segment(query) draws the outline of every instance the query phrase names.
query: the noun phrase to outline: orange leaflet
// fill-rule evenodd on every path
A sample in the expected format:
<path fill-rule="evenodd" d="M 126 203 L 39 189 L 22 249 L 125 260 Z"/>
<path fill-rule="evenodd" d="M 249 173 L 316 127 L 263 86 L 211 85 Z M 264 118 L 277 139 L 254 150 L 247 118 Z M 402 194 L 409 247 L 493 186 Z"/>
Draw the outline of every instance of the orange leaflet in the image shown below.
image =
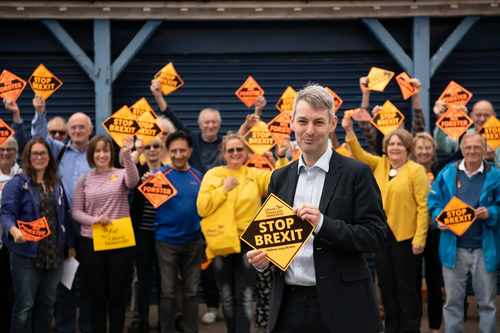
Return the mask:
<path fill-rule="evenodd" d="M 368 83 L 366 89 L 369 90 L 373 90 L 382 92 L 395 74 L 394 72 L 379 68 L 375 67 L 372 67 L 368 75 Z"/>
<path fill-rule="evenodd" d="M 264 95 L 264 91 L 253 78 L 252 76 L 249 76 L 243 84 L 235 93 L 238 98 L 248 107 L 250 107 L 254 104 L 258 97 Z"/>
<path fill-rule="evenodd" d="M 157 208 L 164 203 L 176 195 L 177 195 L 178 191 L 176 189 L 161 171 L 157 171 L 153 177 L 147 180 L 142 184 L 138 188 L 141 193 L 146 197 L 155 208 Z"/>
<path fill-rule="evenodd" d="M 455 141 L 464 133 L 467 131 L 467 130 L 473 123 L 472 119 L 465 113 L 455 108 L 449 108 L 443 115 L 435 124 L 446 134 Z"/>
<path fill-rule="evenodd" d="M 278 146 L 286 139 L 284 138 L 290 137 L 292 131 L 290 124 L 290 113 L 286 111 L 281 113 L 268 123 L 268 128 L 272 136 L 276 142 Z"/>
<path fill-rule="evenodd" d="M 0 96 L 2 99 L 9 98 L 13 98 L 15 102 L 24 89 L 27 83 L 23 80 L 17 76 L 10 72 L 5 69 L 0 76 Z"/>
<path fill-rule="evenodd" d="M 28 81 L 33 91 L 38 95 L 42 96 L 42 99 L 45 100 L 64 84 L 41 63 L 31 76 Z"/>
<path fill-rule="evenodd" d="M 154 78 L 159 81 L 162 85 L 162 91 L 164 95 L 168 95 L 182 86 L 184 82 L 176 71 L 171 61 L 157 73 L 155 74 Z"/>
<path fill-rule="evenodd" d="M 28 241 L 37 242 L 44 238 L 48 237 L 51 233 L 49 226 L 45 217 L 39 219 L 32 222 L 27 222 L 17 221 L 18 226 L 24 237 Z"/>
<path fill-rule="evenodd" d="M 479 131 L 487 141 L 487 144 L 492 147 L 490 148 L 496 149 L 499 145 L 500 147 L 500 120 L 499 120 L 494 116 L 490 116 L 490 117 L 484 124 Z"/>
<path fill-rule="evenodd" d="M 476 219 L 475 214 L 475 209 L 465 203 L 456 197 L 454 196 L 449 202 L 440 214 L 436 219 L 436 221 L 446 224 L 450 229 L 453 232 L 459 236 L 463 235 Z"/>
<path fill-rule="evenodd" d="M 326 87 L 324 88 L 333 96 L 334 100 L 334 112 L 336 113 L 340 107 L 343 103 L 343 100 L 333 91 L 330 88 Z"/>
<path fill-rule="evenodd" d="M 403 72 L 397 76 L 396 79 L 399 85 L 404 99 L 406 100 L 417 92 L 414 87 L 411 81 L 411 79 L 406 72 Z"/>
<path fill-rule="evenodd" d="M 274 167 L 265 156 L 256 154 L 248 160 L 248 161 L 244 164 L 249 167 L 254 167 L 263 170 L 267 170 L 271 171 L 275 169 Z"/>
<path fill-rule="evenodd" d="M 0 119 L 0 146 L 4 144 L 10 137 L 14 135 L 14 130 L 9 127 L 4 121 Z"/>
<path fill-rule="evenodd" d="M 439 98 L 439 100 L 443 100 L 446 103 L 448 108 L 451 108 L 451 106 L 455 106 L 466 105 L 472 97 L 472 93 L 468 91 L 452 80 Z"/>
<path fill-rule="evenodd" d="M 276 105 L 276 108 L 281 112 L 286 112 L 284 111 L 292 112 L 294 100 L 297 94 L 295 90 L 291 87 L 289 85 L 278 101 Z"/>

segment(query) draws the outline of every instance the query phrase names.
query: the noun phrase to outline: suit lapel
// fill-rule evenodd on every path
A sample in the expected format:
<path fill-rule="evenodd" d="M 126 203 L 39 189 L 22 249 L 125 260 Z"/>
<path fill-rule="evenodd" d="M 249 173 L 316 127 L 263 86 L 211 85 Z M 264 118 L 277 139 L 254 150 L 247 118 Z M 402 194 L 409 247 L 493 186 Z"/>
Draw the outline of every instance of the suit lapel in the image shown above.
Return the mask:
<path fill-rule="evenodd" d="M 286 190 L 282 199 L 293 208 L 293 204 L 297 185 L 298 181 L 298 163 L 297 161 L 291 164 L 287 177 L 286 187 L 285 185 Z"/>
<path fill-rule="evenodd" d="M 331 199 L 338 183 L 341 173 L 341 169 L 342 165 L 341 160 L 341 155 L 334 151 L 333 150 L 332 156 L 330 160 L 329 170 L 326 175 L 320 202 L 319 208 L 321 213 L 324 214 L 327 206 Z"/>

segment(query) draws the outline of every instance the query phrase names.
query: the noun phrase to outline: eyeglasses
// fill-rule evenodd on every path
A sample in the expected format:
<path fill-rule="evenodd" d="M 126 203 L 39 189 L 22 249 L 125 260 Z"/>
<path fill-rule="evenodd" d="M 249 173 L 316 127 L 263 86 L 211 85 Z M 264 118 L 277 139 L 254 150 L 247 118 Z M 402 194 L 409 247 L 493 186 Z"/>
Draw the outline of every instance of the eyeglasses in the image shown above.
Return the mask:
<path fill-rule="evenodd" d="M 0 148 L 0 153 L 10 153 L 15 151 L 15 149 L 10 147 L 6 148 Z"/>
<path fill-rule="evenodd" d="M 47 151 L 44 151 L 40 152 L 33 152 L 29 153 L 30 157 L 35 158 L 41 157 L 43 158 L 48 156 L 48 152 Z"/>
<path fill-rule="evenodd" d="M 155 149 L 159 149 L 160 147 L 160 145 L 158 144 L 154 144 L 156 145 L 148 146 L 150 145 L 144 146 L 144 150 L 149 150 L 153 148 Z"/>
<path fill-rule="evenodd" d="M 240 147 L 236 147 L 238 148 L 231 148 L 227 149 L 227 153 L 229 154 L 233 154 L 235 151 L 239 153 L 243 152 L 244 150 L 244 148 Z"/>
<path fill-rule="evenodd" d="M 50 130 L 49 133 L 51 136 L 56 136 L 54 135 L 59 134 L 59 136 L 63 136 L 67 134 L 67 132 L 66 131 Z"/>

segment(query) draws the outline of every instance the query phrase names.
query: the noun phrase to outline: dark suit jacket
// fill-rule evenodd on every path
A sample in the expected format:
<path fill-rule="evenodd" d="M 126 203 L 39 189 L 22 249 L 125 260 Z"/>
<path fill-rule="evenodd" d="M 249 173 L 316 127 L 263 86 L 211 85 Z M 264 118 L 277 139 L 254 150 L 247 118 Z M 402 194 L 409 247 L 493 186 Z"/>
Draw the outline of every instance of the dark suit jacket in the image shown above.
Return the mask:
<path fill-rule="evenodd" d="M 322 228 L 314 237 L 314 258 L 317 294 L 322 320 L 332 333 L 368 333 L 383 332 L 383 327 L 373 283 L 364 254 L 377 251 L 385 246 L 387 242 L 386 237 L 387 225 L 382 203 L 380 191 L 369 166 L 361 162 L 343 156 L 333 151 L 329 171 L 326 176 L 319 207 L 324 217 Z M 269 187 L 269 193 L 273 193 L 292 206 L 298 181 L 298 160 L 288 166 L 275 170 L 272 175 Z M 285 284 L 285 273 L 275 269 L 269 316 L 269 328 L 273 331 L 277 322 Z"/>

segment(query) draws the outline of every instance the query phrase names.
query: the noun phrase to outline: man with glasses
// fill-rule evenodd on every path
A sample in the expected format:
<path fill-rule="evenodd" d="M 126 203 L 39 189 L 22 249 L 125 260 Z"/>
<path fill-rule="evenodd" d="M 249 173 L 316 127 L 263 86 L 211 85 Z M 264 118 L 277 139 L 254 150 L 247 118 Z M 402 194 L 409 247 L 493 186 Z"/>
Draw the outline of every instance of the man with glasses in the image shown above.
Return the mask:
<path fill-rule="evenodd" d="M 49 136 L 53 138 L 55 140 L 65 143 L 68 135 L 67 134 L 67 123 L 65 119 L 61 117 L 58 116 L 53 118 L 48 122 L 48 132 Z"/>
<path fill-rule="evenodd" d="M 46 102 L 37 94 L 33 100 L 33 105 L 36 111 L 35 115 L 32 121 L 32 126 L 31 131 L 32 137 L 40 137 L 45 138 L 51 148 L 52 153 L 59 163 L 59 173 L 61 180 L 68 202 L 68 207 L 71 208 L 73 193 L 77 182 L 81 174 L 86 174 L 93 170 L 88 164 L 86 157 L 89 138 L 93 130 L 91 119 L 86 114 L 79 112 L 74 114 L 69 118 L 67 126 L 70 139 L 67 145 L 64 143 L 51 137 L 48 132 L 48 127 L 46 117 Z M 75 287 L 70 290 L 60 284 L 57 291 L 56 310 L 56 325 L 58 333 L 75 332 L 76 314 L 76 302 Z M 85 282 L 83 279 L 83 274 L 78 274 L 81 289 L 80 304 L 80 313 L 78 325 L 82 333 L 92 332 L 90 321 L 90 314 L 88 293 Z M 78 240 L 80 236 L 80 225 L 77 223 L 72 223 L 75 234 L 77 253 L 78 255 Z"/>

